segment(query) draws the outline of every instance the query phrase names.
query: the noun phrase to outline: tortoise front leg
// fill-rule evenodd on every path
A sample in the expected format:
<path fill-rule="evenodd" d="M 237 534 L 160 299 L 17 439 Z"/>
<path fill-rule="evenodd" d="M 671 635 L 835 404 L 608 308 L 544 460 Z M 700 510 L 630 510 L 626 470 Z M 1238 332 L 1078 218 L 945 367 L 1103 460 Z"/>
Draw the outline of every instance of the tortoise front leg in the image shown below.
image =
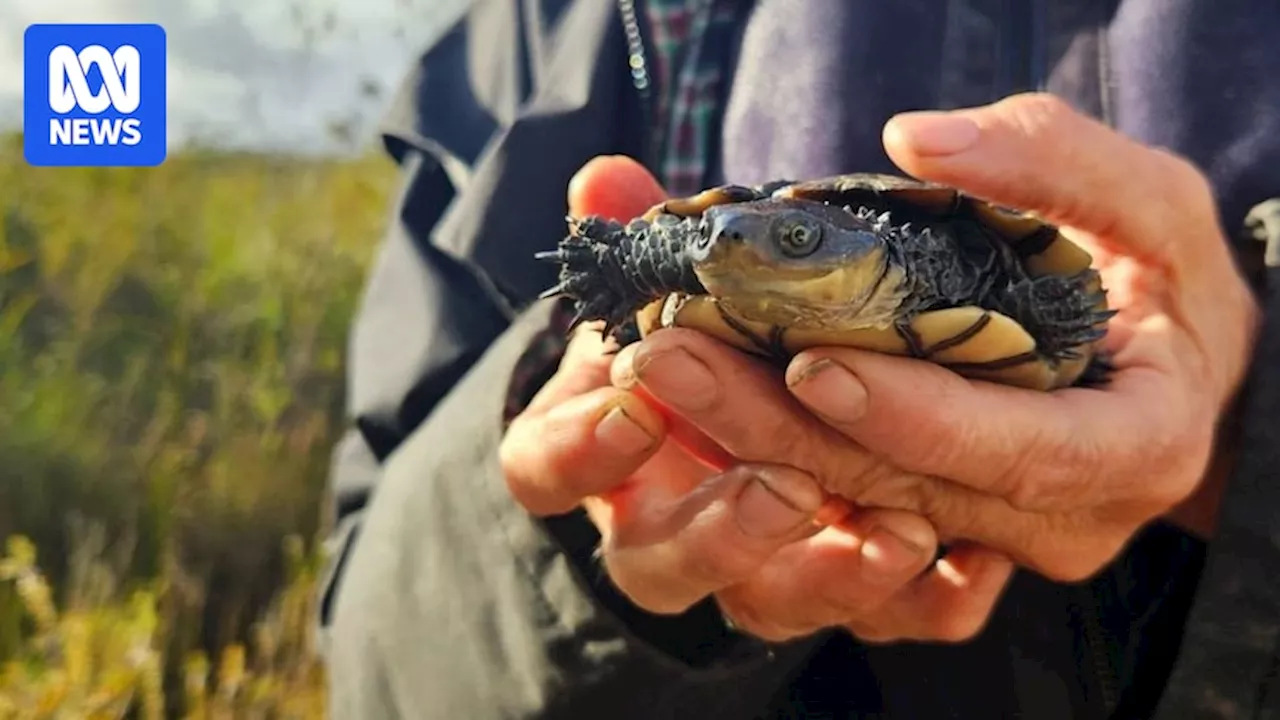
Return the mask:
<path fill-rule="evenodd" d="M 1112 374 L 1117 370 L 1112 361 L 1110 355 L 1098 349 L 1091 357 L 1086 367 L 1074 384 L 1079 387 L 1092 388 L 1098 388 L 1106 385 L 1110 382 Z"/>
<path fill-rule="evenodd" d="M 633 316 L 616 327 L 611 335 L 606 335 L 606 340 L 611 338 L 614 342 L 614 346 L 607 346 L 603 353 L 607 356 L 612 356 L 617 354 L 626 347 L 641 340 L 642 336 L 637 319 Z"/>

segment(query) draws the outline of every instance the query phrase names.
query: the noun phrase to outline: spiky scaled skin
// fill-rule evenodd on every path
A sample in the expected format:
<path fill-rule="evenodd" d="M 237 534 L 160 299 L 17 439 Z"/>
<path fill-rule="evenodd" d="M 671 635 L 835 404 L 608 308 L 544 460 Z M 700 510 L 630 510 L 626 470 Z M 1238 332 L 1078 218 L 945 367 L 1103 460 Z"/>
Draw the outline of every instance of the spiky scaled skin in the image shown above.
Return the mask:
<path fill-rule="evenodd" d="M 877 217 L 877 225 L 895 249 L 911 283 L 909 304 L 898 321 L 905 325 L 919 312 L 970 305 L 996 311 L 1015 319 L 1037 342 L 1038 352 L 1056 361 L 1080 357 L 1077 348 L 1096 342 L 1106 335 L 1103 324 L 1115 311 L 1096 309 L 1106 294 L 1090 287 L 1097 274 L 1091 270 L 1068 276 L 1051 275 L 1034 277 L 1028 272 L 1010 245 L 995 239 L 980 224 L 964 220 L 917 228 L 910 223 L 895 225 L 888 212 Z M 854 211 L 871 215 L 871 210 Z"/>
<path fill-rule="evenodd" d="M 605 335 L 625 345 L 633 338 L 623 338 L 619 333 L 633 318 L 635 312 L 646 303 L 672 292 L 703 294 L 707 292 L 696 276 L 690 250 L 698 234 L 698 220 L 665 215 L 653 223 L 638 219 L 626 224 L 593 216 L 582 219 L 567 218 L 571 231 L 555 251 L 539 253 L 536 258 L 560 264 L 559 284 L 541 294 L 542 298 L 563 295 L 576 300 L 575 325 L 584 321 L 601 320 L 605 322 Z"/>

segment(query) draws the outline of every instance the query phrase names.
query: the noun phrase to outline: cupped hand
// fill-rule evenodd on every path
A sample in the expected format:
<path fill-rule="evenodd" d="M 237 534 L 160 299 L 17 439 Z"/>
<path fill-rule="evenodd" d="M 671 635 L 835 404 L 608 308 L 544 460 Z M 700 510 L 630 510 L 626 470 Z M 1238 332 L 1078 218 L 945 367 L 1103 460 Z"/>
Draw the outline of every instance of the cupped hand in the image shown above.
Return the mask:
<path fill-rule="evenodd" d="M 1041 394 L 964 380 L 926 362 L 894 361 L 870 353 L 824 349 L 795 358 L 789 373 L 795 395 L 849 438 L 900 468 L 946 479 L 1004 502 L 988 509 L 971 508 L 967 526 L 1001 527 L 1002 533 L 978 533 L 998 547 L 1023 547 L 1025 559 L 1060 577 L 1077 578 L 1095 573 L 1144 525 L 1190 499 L 1201 506 L 1170 516 L 1198 536 L 1211 534 L 1216 487 L 1201 488 L 1216 444 L 1221 448 L 1220 423 L 1244 376 L 1259 317 L 1256 301 L 1236 265 L 1219 222 L 1212 189 L 1204 176 L 1186 159 L 1138 143 L 1079 113 L 1051 95 L 1029 94 L 970 110 L 904 115 L 885 127 L 885 146 L 896 163 L 916 177 L 957 186 L 989 200 L 1039 213 L 1092 253 L 1117 314 L 1106 342 L 1117 370 L 1106 387 Z"/>
<path fill-rule="evenodd" d="M 653 374 L 659 358 L 682 358 L 707 369 L 718 368 L 720 349 L 689 333 L 659 332 L 631 353 L 632 370 L 642 385 L 730 452 L 748 461 L 766 456 L 812 473 L 823 486 L 860 505 L 902 509 L 928 517 L 944 540 L 962 539 L 993 548 L 1054 579 L 1077 580 L 1090 576 L 1114 558 L 1139 528 L 1188 499 L 1204 480 L 1220 419 L 1241 381 L 1257 323 L 1256 303 L 1228 251 L 1207 180 L 1185 160 L 1135 143 L 1046 95 L 1025 95 L 967 111 L 902 115 L 885 128 L 886 149 L 902 168 L 918 178 L 954 185 L 997 203 L 1038 212 L 1093 254 L 1117 314 L 1106 342 L 1117 371 L 1101 389 L 1074 388 L 1044 393 L 967 380 L 934 364 L 851 349 L 821 348 L 798 354 L 787 370 L 787 388 L 753 380 L 749 393 L 780 406 L 790 398 L 796 405 L 763 423 L 734 418 L 743 408 L 741 376 L 712 370 L 718 381 L 701 387 L 737 387 L 736 393 L 700 394 Z M 790 449 L 781 458 L 762 449 L 766 437 Z M 1192 522 L 1187 528 L 1204 535 L 1210 529 Z"/>
<path fill-rule="evenodd" d="M 984 623 L 1010 573 L 1011 563 L 998 554 L 962 548 L 936 566 L 937 537 L 932 526 L 918 515 L 893 509 L 851 511 L 847 503 L 833 502 L 813 473 L 778 460 L 787 457 L 785 438 L 763 439 L 755 462 L 739 462 L 638 385 L 628 370 L 634 349 L 610 355 L 597 327 L 583 327 L 573 337 L 557 372 L 509 427 L 499 454 L 511 492 L 531 513 L 550 516 L 584 506 L 602 534 L 601 560 L 612 581 L 637 605 L 654 613 L 677 613 L 712 595 L 736 627 L 768 640 L 786 640 L 831 627 L 845 627 L 869 642 L 899 639 L 960 640 L 973 635 Z M 660 186 L 641 166 L 624 157 L 594 159 L 578 173 L 570 187 L 570 210 L 576 216 L 595 214 L 624 219 L 636 216 L 664 197 Z M 751 373 L 762 380 L 770 371 L 725 346 L 701 337 L 716 350 L 710 362 L 726 373 Z M 777 415 L 779 408 L 766 402 L 724 408 L 740 421 Z M 793 399 L 782 397 L 788 409 L 798 407 Z M 772 385 L 782 387 L 775 371 Z"/>

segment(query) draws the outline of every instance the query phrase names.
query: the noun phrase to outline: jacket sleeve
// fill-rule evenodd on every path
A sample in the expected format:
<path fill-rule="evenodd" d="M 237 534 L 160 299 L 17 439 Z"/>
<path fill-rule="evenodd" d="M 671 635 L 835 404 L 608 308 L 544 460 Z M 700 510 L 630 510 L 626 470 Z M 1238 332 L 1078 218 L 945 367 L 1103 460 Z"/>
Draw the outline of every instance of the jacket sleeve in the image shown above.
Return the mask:
<path fill-rule="evenodd" d="M 746 716 L 766 703 L 808 648 L 802 643 L 771 649 L 728 631 L 706 604 L 678 617 L 648 616 L 620 602 L 591 558 L 596 539 L 588 523 L 573 514 L 542 523 L 511 500 L 496 456 L 503 429 L 504 387 L 532 338 L 548 324 L 549 306 L 539 305 L 520 316 L 382 466 L 376 492 L 361 521 L 359 542 L 351 548 L 333 609 L 328 651 L 334 717 L 669 717 Z"/>
<path fill-rule="evenodd" d="M 521 78 L 529 56 L 506 58 L 487 52 L 488 68 L 476 69 L 467 39 L 528 33 L 521 19 L 531 6 L 556 19 L 585 58 L 621 43 L 609 3 L 483 1 L 416 66 L 390 119 L 386 148 L 401 166 L 402 186 L 350 340 L 349 412 L 354 426 L 336 449 L 331 482 L 336 520 L 321 598 L 321 640 L 327 655 L 334 717 L 584 717 L 607 713 L 619 717 L 690 717 L 761 706 L 815 641 L 769 647 L 728 629 L 710 600 L 674 618 L 652 616 L 626 602 L 592 558 L 599 536 L 578 512 L 542 521 L 527 514 L 509 495 L 497 458 L 508 394 L 516 365 L 550 323 L 551 302 L 530 304 L 527 298 L 548 279 L 523 274 L 535 242 L 563 232 L 564 191 L 572 171 L 593 154 L 631 151 L 605 113 L 617 112 L 601 67 L 625 68 L 625 63 L 559 63 L 561 70 L 584 74 L 557 81 L 555 98 L 530 98 L 519 82 L 499 83 L 494 77 Z M 590 91 L 573 98 L 579 80 Z"/>
<path fill-rule="evenodd" d="M 452 191 L 437 163 L 416 149 L 401 151 L 402 187 L 395 204 L 392 226 L 385 237 L 366 288 L 363 304 L 352 334 L 349 351 L 348 405 L 353 424 L 336 447 L 330 479 L 335 528 L 329 540 L 330 564 L 321 606 L 321 619 L 326 625 L 330 616 L 334 586 L 382 474 L 382 462 L 403 443 L 405 437 L 425 419 L 491 341 L 509 324 L 508 316 L 465 266 L 421 240 Z"/>

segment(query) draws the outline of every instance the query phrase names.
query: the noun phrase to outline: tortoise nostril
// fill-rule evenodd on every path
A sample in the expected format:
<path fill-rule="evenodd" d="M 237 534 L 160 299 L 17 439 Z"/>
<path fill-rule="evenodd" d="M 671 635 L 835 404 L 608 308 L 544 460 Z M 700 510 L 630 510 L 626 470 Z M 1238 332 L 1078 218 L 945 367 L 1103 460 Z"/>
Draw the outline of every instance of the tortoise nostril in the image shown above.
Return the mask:
<path fill-rule="evenodd" d="M 744 234 L 734 223 L 724 223 L 714 228 L 710 235 L 711 240 L 741 241 L 745 238 Z"/>
<path fill-rule="evenodd" d="M 747 240 L 750 228 L 744 225 L 744 218 L 732 213 L 716 213 L 715 217 L 709 219 L 706 225 L 704 233 L 700 239 L 707 247 L 721 243 L 741 243 Z"/>

